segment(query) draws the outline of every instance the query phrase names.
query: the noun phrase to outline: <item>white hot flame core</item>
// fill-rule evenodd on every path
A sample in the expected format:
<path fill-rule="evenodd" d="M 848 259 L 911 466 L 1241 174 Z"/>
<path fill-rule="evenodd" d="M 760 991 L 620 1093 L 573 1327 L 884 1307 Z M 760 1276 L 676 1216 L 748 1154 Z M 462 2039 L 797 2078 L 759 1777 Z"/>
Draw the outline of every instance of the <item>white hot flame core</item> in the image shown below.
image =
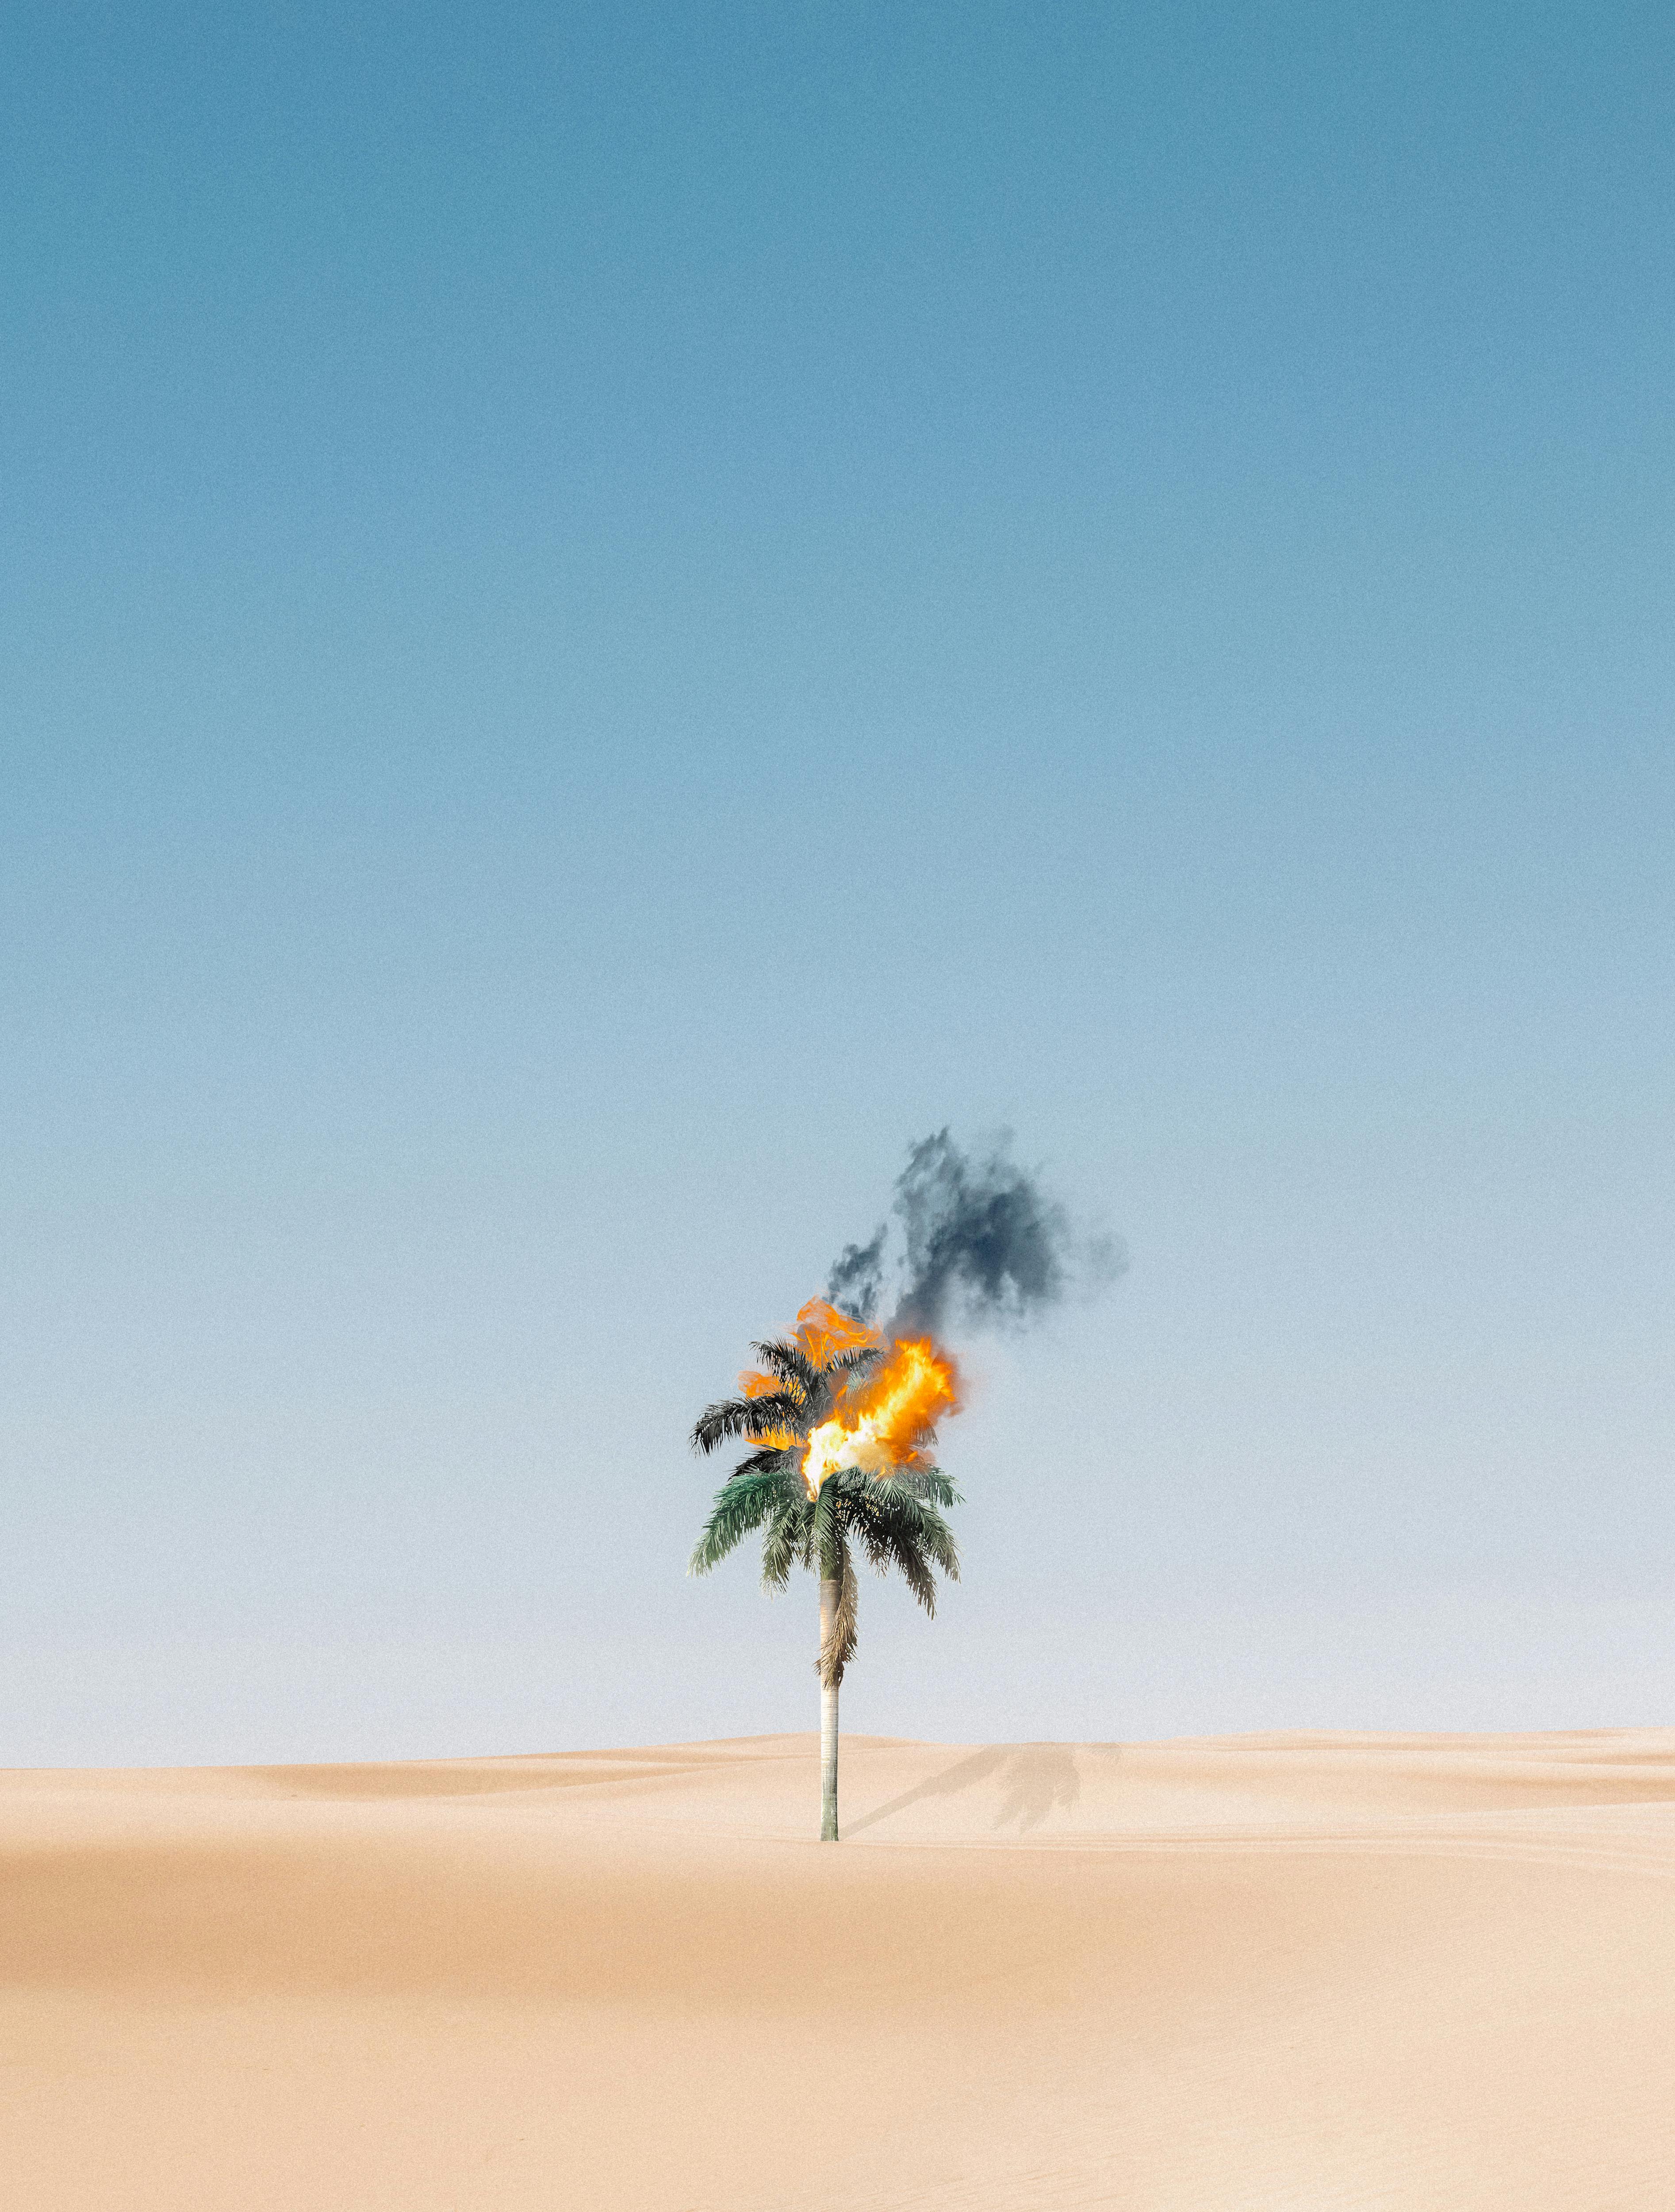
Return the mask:
<path fill-rule="evenodd" d="M 912 1464 L 940 1413 L 956 1408 L 956 1375 L 950 1361 L 927 1340 L 906 1340 L 893 1346 L 885 1365 L 867 1386 L 862 1406 L 847 1417 L 839 1414 L 813 1428 L 805 1448 L 802 1471 L 809 1498 L 816 1499 L 825 1481 L 840 1469 L 853 1468 L 884 1478 L 895 1468 Z"/>

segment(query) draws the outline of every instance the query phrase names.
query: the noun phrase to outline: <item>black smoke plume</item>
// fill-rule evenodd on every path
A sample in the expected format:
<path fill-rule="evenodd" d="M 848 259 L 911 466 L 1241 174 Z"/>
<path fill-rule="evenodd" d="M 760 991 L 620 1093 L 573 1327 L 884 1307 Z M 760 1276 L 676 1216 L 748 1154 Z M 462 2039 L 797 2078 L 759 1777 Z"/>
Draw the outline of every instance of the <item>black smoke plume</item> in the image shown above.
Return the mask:
<path fill-rule="evenodd" d="M 1095 1287 L 1114 1278 L 1126 1262 L 1117 1239 L 1079 1235 L 1063 1206 L 1043 1193 L 1035 1178 L 1010 1158 L 1010 1133 L 1004 1133 L 980 1156 L 963 1153 L 945 1128 L 913 1145 L 891 1204 L 901 1245 L 894 1310 L 883 1327 L 888 1337 L 943 1332 L 954 1323 L 971 1327 L 1029 1322 L 1077 1286 Z M 890 1224 L 887 1219 L 865 1245 L 848 1245 L 831 1269 L 827 1292 L 833 1304 L 870 1323 L 878 1312 L 885 1293 Z"/>

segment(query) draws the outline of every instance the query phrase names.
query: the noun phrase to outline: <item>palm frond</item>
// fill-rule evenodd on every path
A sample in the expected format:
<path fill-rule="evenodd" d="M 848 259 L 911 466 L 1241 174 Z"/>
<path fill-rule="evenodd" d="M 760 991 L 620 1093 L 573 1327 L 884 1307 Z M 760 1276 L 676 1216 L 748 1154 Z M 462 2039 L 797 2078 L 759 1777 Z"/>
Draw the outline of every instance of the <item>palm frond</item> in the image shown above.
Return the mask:
<path fill-rule="evenodd" d="M 787 1588 L 792 1566 L 797 1564 L 812 1513 L 812 1504 L 804 1496 L 789 1499 L 775 1509 L 763 1539 L 762 1581 L 764 1589 L 777 1591 Z"/>
<path fill-rule="evenodd" d="M 863 1345 L 839 1352 L 825 1363 L 825 1372 L 828 1375 L 851 1376 L 866 1371 L 879 1362 L 883 1356 L 884 1347 L 881 1345 Z"/>
<path fill-rule="evenodd" d="M 838 1494 L 835 1485 L 828 1479 L 811 1504 L 810 1517 L 810 1539 L 820 1579 L 823 1581 L 835 1577 L 839 1565 L 839 1549 L 841 1540 Z"/>
<path fill-rule="evenodd" d="M 960 1580 L 960 1560 L 956 1539 L 936 1506 L 925 1501 L 901 1498 L 888 1501 L 884 1516 L 887 1526 L 900 1532 L 902 1540 L 912 1543 L 950 1582 Z"/>
<path fill-rule="evenodd" d="M 884 1484 L 863 1477 L 856 1480 L 847 1470 L 829 1480 L 827 1486 L 834 1490 L 847 1526 L 859 1538 L 871 1564 L 884 1573 L 893 1565 L 903 1576 L 918 1602 L 930 1613 L 935 1613 L 934 1570 L 940 1570 L 950 1581 L 960 1578 L 957 1542 L 935 1504 L 895 1483 Z"/>
<path fill-rule="evenodd" d="M 802 1404 L 783 1389 L 753 1397 L 740 1397 L 718 1401 L 706 1407 L 695 1424 L 690 1440 L 694 1449 L 707 1455 L 725 1442 L 737 1439 L 762 1440 L 799 1431 L 805 1416 Z"/>
<path fill-rule="evenodd" d="M 800 1406 L 809 1407 L 822 1393 L 823 1380 L 821 1370 L 800 1346 L 788 1340 L 776 1340 L 754 1343 L 751 1347 L 766 1368 L 780 1377 L 788 1395 L 795 1395 Z"/>
<path fill-rule="evenodd" d="M 762 1473 L 790 1471 L 792 1462 L 792 1453 L 783 1447 L 769 1446 L 748 1455 L 736 1466 L 727 1478 L 729 1485 L 746 1476 Z"/>
<path fill-rule="evenodd" d="M 946 1510 L 966 1502 L 950 1478 L 935 1465 L 891 1468 L 876 1478 L 880 1486 L 898 1493 L 909 1495 Z"/>
<path fill-rule="evenodd" d="M 893 1565 L 928 1617 L 935 1617 L 936 1584 L 931 1565 L 912 1532 L 887 1523 L 878 1526 L 873 1534 L 883 1572 Z"/>
<path fill-rule="evenodd" d="M 707 1573 L 779 1505 L 786 1502 L 788 1477 L 785 1470 L 775 1468 L 729 1481 L 717 1495 L 710 1515 L 692 1555 L 688 1571 L 695 1574 Z"/>

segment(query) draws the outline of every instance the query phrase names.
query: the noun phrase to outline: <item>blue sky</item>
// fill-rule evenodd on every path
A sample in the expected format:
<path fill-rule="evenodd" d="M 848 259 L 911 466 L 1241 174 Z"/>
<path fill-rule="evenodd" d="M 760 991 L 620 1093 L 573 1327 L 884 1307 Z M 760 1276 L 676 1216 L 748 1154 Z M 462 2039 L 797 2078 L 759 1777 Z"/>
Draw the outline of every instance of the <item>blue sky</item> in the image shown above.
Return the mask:
<path fill-rule="evenodd" d="M 927 1737 L 1100 1736 L 1283 1725 L 1552 1725 L 1664 1718 L 1671 1662 L 1671 626 L 1672 25 L 1649 7 L 356 7 L 24 9 L 0 91 L 6 316 L 0 402 L 0 1108 L 7 1131 L 0 1753 L 26 1763 L 511 1750 L 807 1724 L 810 1592 L 768 1605 L 746 1566 L 694 1586 L 682 1567 L 715 1477 L 684 1453 L 690 1416 L 874 1222 L 911 1136 L 1013 1127 L 1022 1155 L 1128 1240 L 1127 1277 L 1029 1339 L 969 1347 L 977 1389 L 944 1455 L 967 1488 L 968 1578 L 932 1628 L 870 1589 L 851 1723 Z"/>

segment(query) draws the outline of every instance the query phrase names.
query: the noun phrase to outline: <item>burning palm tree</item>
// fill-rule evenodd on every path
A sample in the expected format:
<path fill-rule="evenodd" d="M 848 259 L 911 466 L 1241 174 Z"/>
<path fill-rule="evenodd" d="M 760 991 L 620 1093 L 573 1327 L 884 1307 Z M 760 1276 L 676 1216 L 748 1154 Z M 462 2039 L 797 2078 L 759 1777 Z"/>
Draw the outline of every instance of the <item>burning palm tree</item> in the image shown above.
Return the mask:
<path fill-rule="evenodd" d="M 707 1407 L 695 1425 L 692 1444 L 705 1454 L 735 1440 L 753 1445 L 719 1492 L 691 1560 L 691 1571 L 707 1573 L 750 1533 L 762 1531 L 762 1585 L 782 1590 L 797 1565 L 817 1574 L 820 1594 L 822 1840 L 837 1840 L 838 1688 L 857 1643 L 857 1549 L 882 1574 L 895 1566 L 927 1614 L 935 1613 L 935 1570 L 958 1579 L 958 1549 L 941 1510 L 962 1502 L 953 1485 L 927 1455 L 939 1415 L 957 1410 L 957 1379 L 952 1361 L 927 1338 L 890 1342 L 822 1299 L 804 1306 L 792 1336 L 752 1346 L 763 1365 L 740 1376 L 740 1395 Z"/>

